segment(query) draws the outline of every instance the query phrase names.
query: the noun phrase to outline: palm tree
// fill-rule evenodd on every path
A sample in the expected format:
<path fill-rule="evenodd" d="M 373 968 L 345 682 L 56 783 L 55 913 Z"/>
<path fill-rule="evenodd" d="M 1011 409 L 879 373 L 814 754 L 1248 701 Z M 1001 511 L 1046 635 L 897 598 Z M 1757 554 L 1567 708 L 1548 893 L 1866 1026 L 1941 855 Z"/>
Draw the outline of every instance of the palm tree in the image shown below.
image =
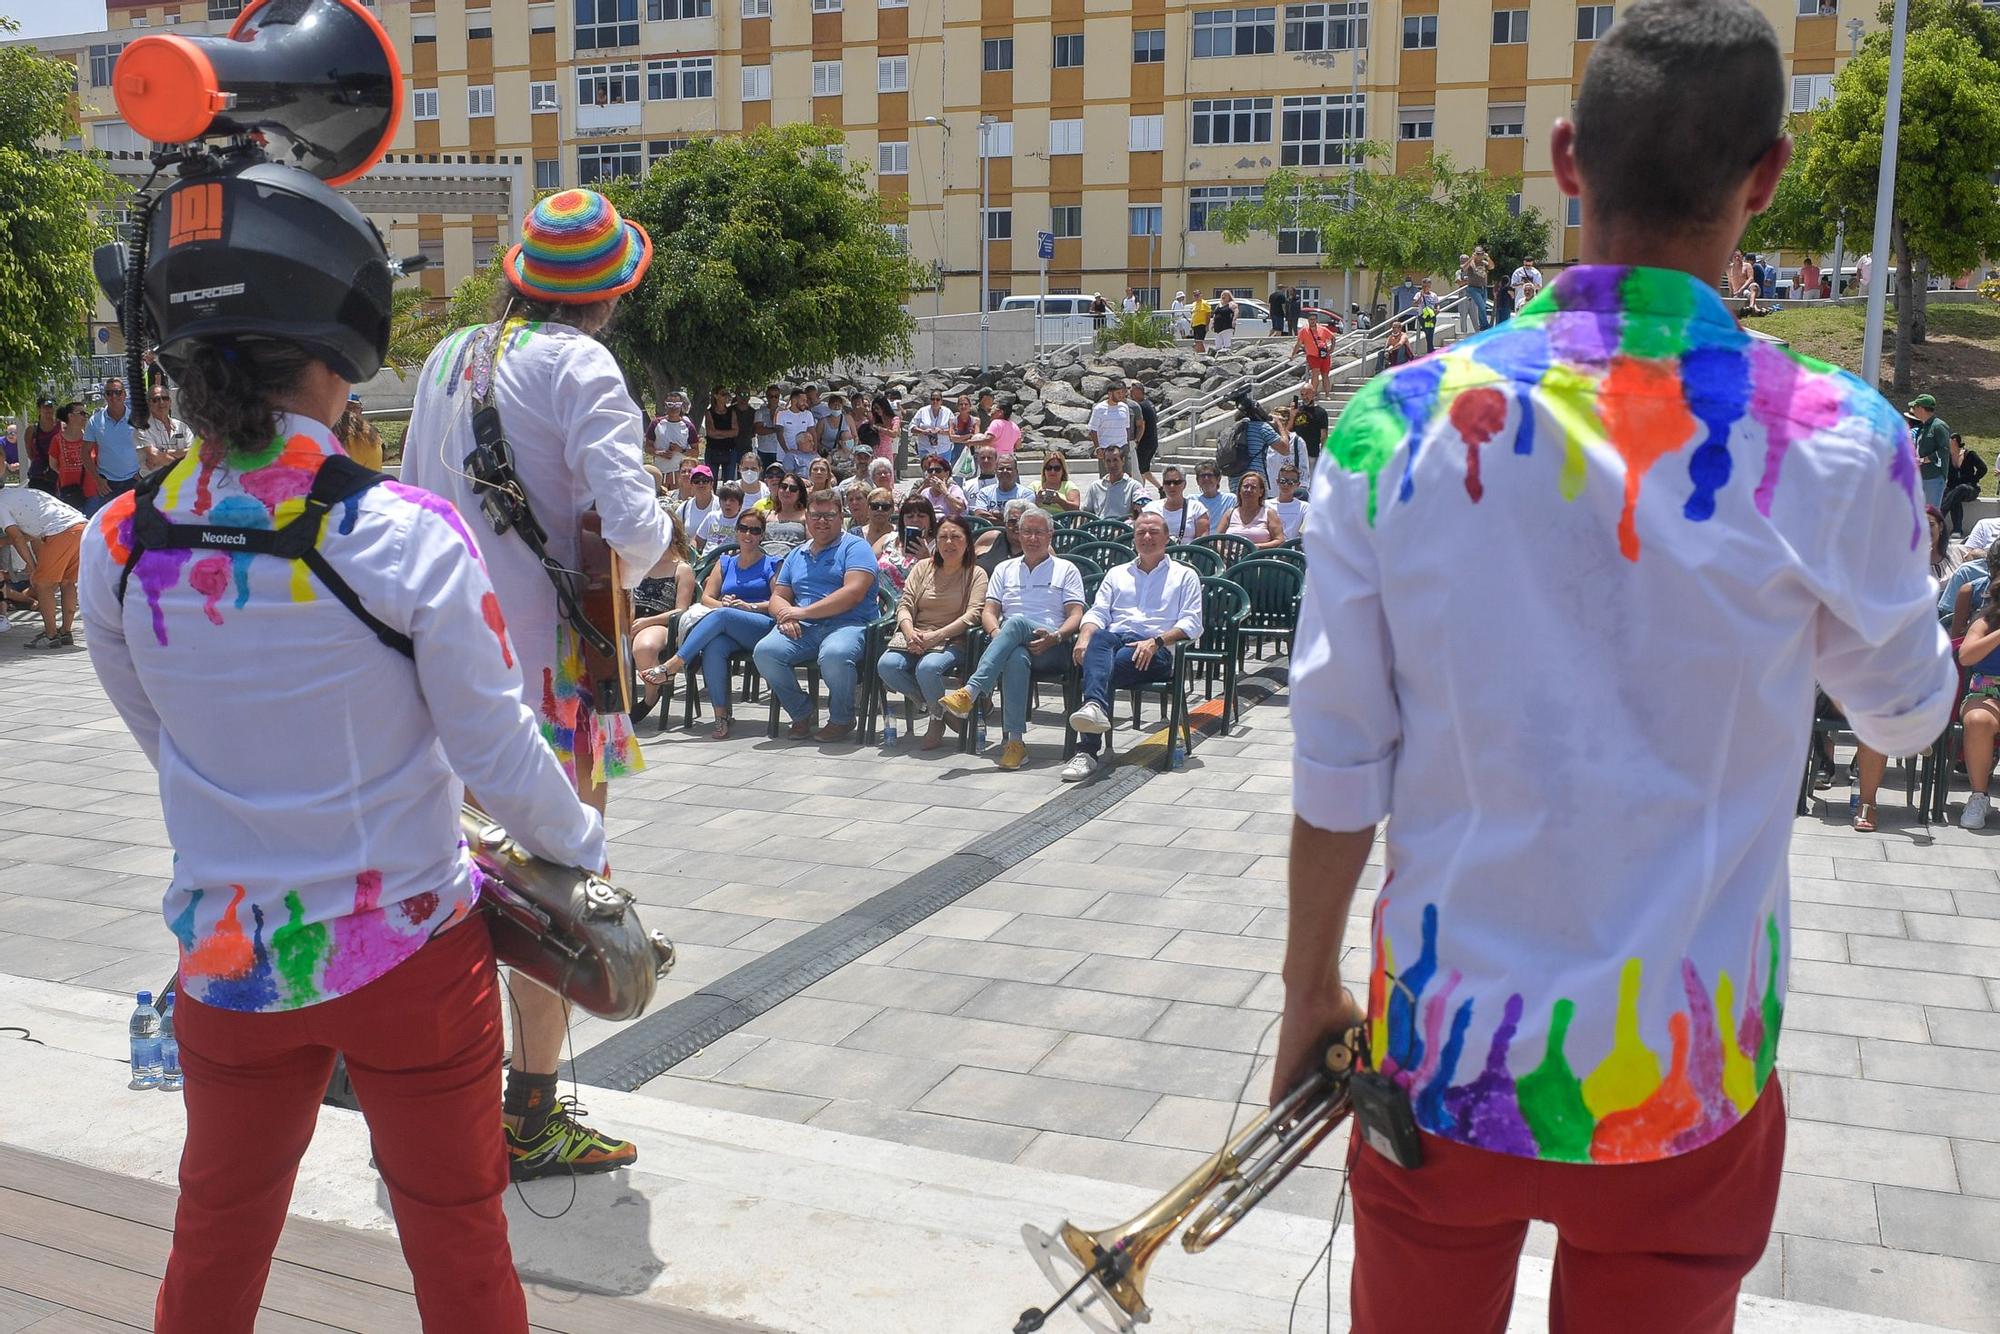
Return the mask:
<path fill-rule="evenodd" d="M 421 287 L 398 287 L 392 291 L 390 342 L 386 358 L 387 366 L 399 373 L 404 373 L 421 365 L 433 347 L 450 329 L 447 303 L 434 299 Z"/>

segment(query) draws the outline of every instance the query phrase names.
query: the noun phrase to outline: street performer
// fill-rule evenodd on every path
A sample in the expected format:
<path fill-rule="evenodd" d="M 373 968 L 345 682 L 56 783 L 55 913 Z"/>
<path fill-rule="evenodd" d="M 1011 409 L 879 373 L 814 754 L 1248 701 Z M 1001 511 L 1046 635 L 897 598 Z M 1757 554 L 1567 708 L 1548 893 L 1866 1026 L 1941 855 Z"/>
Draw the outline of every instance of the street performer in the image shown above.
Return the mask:
<path fill-rule="evenodd" d="M 215 231 L 156 248 L 146 298 L 199 451 L 103 508 L 84 539 L 81 592 L 90 657 L 108 695 L 155 767 L 175 863 L 163 910 L 180 949 L 177 1031 L 185 1077 L 186 1134 L 174 1237 L 153 1325 L 162 1334 L 251 1334 L 301 1157 L 310 1141 L 336 1056 L 344 1055 L 387 1190 L 425 1330 L 524 1334 L 528 1325 L 502 1207 L 508 1165 L 495 1106 L 504 1043 L 494 953 L 459 821 L 462 778 L 521 844 L 561 864 L 597 867 L 606 855 L 600 816 L 578 800 L 523 699 L 515 647 L 471 534 L 445 501 L 354 465 L 332 435 L 352 385 L 376 375 L 388 347 L 391 275 L 379 236 L 348 202 L 301 172 L 267 163 L 256 180 L 179 187 L 213 191 Z M 220 297 L 171 307 L 166 294 L 209 288 Z M 255 547 L 297 537 L 299 557 Z M 155 211 L 164 236 L 171 196 Z"/>
<path fill-rule="evenodd" d="M 1931 744 L 1948 721 L 1958 679 L 1935 614 L 1916 464 L 1897 413 L 1863 380 L 1742 332 L 1713 286 L 1749 219 L 1768 206 L 1790 156 L 1782 49 L 1766 18 L 1742 0 L 1639 0 L 1595 47 L 1571 119 L 1555 121 L 1549 143 L 1556 182 L 1581 202 L 1580 260 L 1503 325 L 1370 381 L 1342 415 L 1325 451 L 1305 528 L 1310 563 L 1290 684 L 1295 740 L 1286 995 L 1273 1089 L 1290 1088 L 1329 1036 L 1364 1018 L 1340 982 L 1345 925 L 1379 821 L 1388 818 L 1385 876 L 1373 908 L 1365 1021 L 1372 1073 L 1355 1084 L 1353 1323 L 1370 1334 L 1501 1334 L 1530 1221 L 1556 1227 L 1551 1329 L 1691 1334 L 1732 1329 L 1740 1282 L 1765 1253 L 1783 1165 L 1786 1114 L 1776 1066 L 1788 971 L 1787 847 L 1817 679 L 1870 748 L 1905 755 Z"/>
<path fill-rule="evenodd" d="M 668 549 L 669 526 L 643 462 L 644 419 L 612 354 L 594 337 L 610 323 L 620 296 L 640 284 L 652 256 L 650 237 L 593 190 L 569 190 L 545 198 L 532 209 L 504 263 L 506 279 L 490 325 L 459 330 L 434 349 L 421 375 L 404 446 L 403 479 L 446 497 L 467 517 L 481 514 L 481 501 L 464 466 L 473 446 L 473 401 L 486 393 L 499 413 L 529 509 L 547 535 L 547 554 L 565 570 L 579 568 L 579 520 L 594 506 L 630 589 Z M 643 767 L 628 716 L 599 708 L 584 672 L 581 639 L 561 614 L 551 575 L 519 534 L 487 532 L 480 538 L 502 614 L 513 631 L 522 683 L 547 740 L 585 801 L 602 813 L 608 779 Z M 567 1004 L 539 984 L 517 973 L 506 988 L 514 1006 L 513 1044 L 504 1107 L 513 1179 L 613 1170 L 636 1161 L 636 1147 L 585 1125 L 572 1100 L 558 1100 L 556 1072 L 566 1031 Z"/>

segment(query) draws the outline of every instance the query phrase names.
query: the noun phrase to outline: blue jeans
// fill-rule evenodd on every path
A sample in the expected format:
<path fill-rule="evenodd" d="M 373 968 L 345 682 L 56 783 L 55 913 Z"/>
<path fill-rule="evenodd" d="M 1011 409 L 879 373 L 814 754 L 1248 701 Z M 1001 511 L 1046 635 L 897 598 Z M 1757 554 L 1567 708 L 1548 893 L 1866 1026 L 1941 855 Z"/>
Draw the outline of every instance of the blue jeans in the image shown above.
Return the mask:
<path fill-rule="evenodd" d="M 1937 507 L 1941 505 L 1946 479 L 1943 475 L 1933 477 L 1929 476 L 1921 478 L 1922 488 L 1927 506 Z"/>
<path fill-rule="evenodd" d="M 1171 680 L 1174 658 L 1170 649 L 1158 649 L 1143 672 L 1134 663 L 1131 645 L 1151 637 L 1133 633 L 1120 634 L 1101 630 L 1092 634 L 1081 668 L 1083 701 L 1097 703 L 1110 715 L 1116 717 L 1111 697 L 1116 690 L 1141 683 Z M 1080 732 L 1077 745 L 1085 754 L 1097 755 L 1102 743 L 1102 736 Z"/>
<path fill-rule="evenodd" d="M 976 700 L 990 693 L 997 679 L 1003 694 L 1003 738 L 1024 738 L 1034 671 L 1059 672 L 1069 657 L 1069 645 L 1060 642 L 1039 654 L 1031 653 L 1026 642 L 1042 627 L 1022 615 L 1006 618 L 965 685 Z"/>
<path fill-rule="evenodd" d="M 1474 329 L 1479 330 L 1488 327 L 1490 316 L 1488 301 L 1488 289 L 1480 287 L 1468 287 L 1465 292 L 1475 312 Z"/>
<path fill-rule="evenodd" d="M 773 627 L 770 616 L 738 608 L 712 609 L 696 623 L 679 645 L 677 655 L 684 662 L 700 661 L 703 678 L 710 704 L 719 717 L 729 714 L 728 685 L 728 660 L 733 652 L 753 649 Z"/>
<path fill-rule="evenodd" d="M 804 722 L 812 717 L 813 703 L 799 686 L 796 667 L 816 660 L 829 697 L 828 713 L 831 726 L 852 725 L 860 657 L 865 644 L 867 627 L 861 624 L 827 627 L 816 621 L 803 621 L 799 639 L 788 638 L 774 626 L 756 645 L 752 654 L 759 672 L 772 688 L 778 701 L 793 722 Z"/>
<path fill-rule="evenodd" d="M 962 650 L 955 645 L 926 652 L 919 661 L 911 651 L 891 649 L 883 653 L 877 663 L 877 674 L 886 690 L 921 700 L 932 717 L 940 713 L 939 701 L 946 690 L 945 676 L 962 665 Z"/>

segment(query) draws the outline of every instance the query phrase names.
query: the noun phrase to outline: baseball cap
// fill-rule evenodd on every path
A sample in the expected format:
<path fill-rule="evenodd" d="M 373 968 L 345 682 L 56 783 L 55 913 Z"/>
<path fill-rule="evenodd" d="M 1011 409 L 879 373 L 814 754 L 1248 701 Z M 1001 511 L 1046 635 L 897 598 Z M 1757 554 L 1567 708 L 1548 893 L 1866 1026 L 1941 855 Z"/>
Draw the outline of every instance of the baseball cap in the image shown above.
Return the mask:
<path fill-rule="evenodd" d="M 1916 397 L 1909 405 L 1911 409 L 1922 408 L 1934 411 L 1936 407 L 1936 399 L 1931 395 L 1927 393 Z"/>
<path fill-rule="evenodd" d="M 357 403 L 361 401 L 361 397 L 358 392 L 350 392 L 346 400 L 351 403 Z"/>
<path fill-rule="evenodd" d="M 691 479 L 708 479 L 712 480 L 714 475 L 712 469 L 706 465 L 697 465 L 691 471 Z"/>
<path fill-rule="evenodd" d="M 786 476 L 786 470 L 782 464 L 774 462 L 765 466 L 761 474 L 764 479 L 780 478 Z"/>

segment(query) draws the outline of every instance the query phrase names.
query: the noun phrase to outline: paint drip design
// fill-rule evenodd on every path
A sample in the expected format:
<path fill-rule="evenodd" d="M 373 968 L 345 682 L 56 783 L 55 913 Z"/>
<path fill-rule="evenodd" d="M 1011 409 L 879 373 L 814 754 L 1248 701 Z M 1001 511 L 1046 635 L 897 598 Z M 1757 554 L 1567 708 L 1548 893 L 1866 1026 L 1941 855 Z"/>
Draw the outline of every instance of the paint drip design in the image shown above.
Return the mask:
<path fill-rule="evenodd" d="M 1706 523 L 1726 504 L 1746 502 L 1769 519 L 1793 446 L 1821 432 L 1841 428 L 1881 448 L 1883 469 L 1910 499 L 1912 551 L 1925 533 L 1915 459 L 1908 434 L 1887 402 L 1852 376 L 1783 347 L 1751 339 L 1736 325 L 1714 293 L 1680 272 L 1624 266 L 1577 266 L 1566 271 L 1515 318 L 1430 357 L 1373 377 L 1359 392 L 1327 444 L 1339 467 L 1367 480 L 1367 522 L 1375 524 L 1387 504 L 1408 504 L 1438 471 L 1422 462 L 1436 452 L 1461 461 L 1467 501 L 1478 506 L 1493 494 L 1493 447 L 1530 459 L 1551 437 L 1561 452 L 1555 463 L 1556 492 L 1567 503 L 1581 498 L 1593 473 L 1617 476 L 1622 489 L 1614 537 L 1627 561 L 1641 559 L 1647 529 L 1665 522 L 1665 510 L 1645 504 L 1649 488 L 1670 488 L 1673 515 L 1685 522 Z"/>

